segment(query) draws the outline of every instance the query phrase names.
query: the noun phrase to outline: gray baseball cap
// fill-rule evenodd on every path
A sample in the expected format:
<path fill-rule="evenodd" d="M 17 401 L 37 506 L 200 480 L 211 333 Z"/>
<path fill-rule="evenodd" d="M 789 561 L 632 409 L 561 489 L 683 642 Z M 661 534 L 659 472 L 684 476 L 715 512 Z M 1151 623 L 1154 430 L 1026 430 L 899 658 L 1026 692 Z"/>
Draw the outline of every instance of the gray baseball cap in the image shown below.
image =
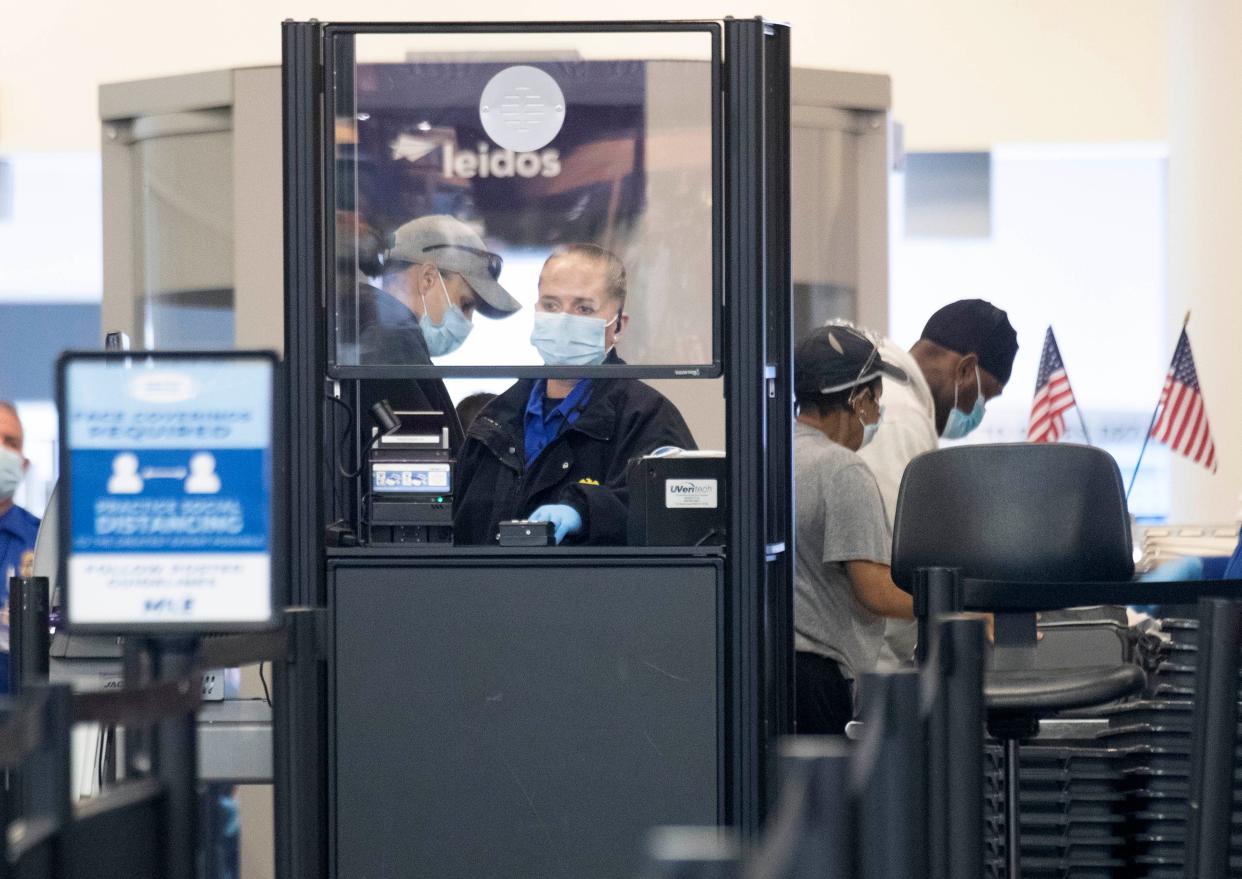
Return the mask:
<path fill-rule="evenodd" d="M 481 238 L 464 223 L 449 215 L 432 215 L 413 220 L 402 225 L 393 233 L 391 246 L 386 255 L 386 262 L 430 263 L 440 269 L 459 273 L 481 299 L 480 311 L 490 318 L 502 318 L 519 310 L 522 306 L 497 282 L 503 263 L 501 256 L 487 250 Z"/>

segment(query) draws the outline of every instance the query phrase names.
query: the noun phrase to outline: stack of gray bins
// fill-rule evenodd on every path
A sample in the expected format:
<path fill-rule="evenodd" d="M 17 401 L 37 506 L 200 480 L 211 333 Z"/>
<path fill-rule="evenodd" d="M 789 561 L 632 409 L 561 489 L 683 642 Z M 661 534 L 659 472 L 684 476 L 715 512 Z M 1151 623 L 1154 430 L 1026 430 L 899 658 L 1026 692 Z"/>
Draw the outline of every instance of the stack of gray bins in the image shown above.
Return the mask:
<path fill-rule="evenodd" d="M 1024 878 L 1053 877 L 1060 879 L 1115 879 L 1126 875 L 1126 840 L 1124 836 L 1126 801 L 1121 770 L 1123 754 L 1108 748 L 1031 745 L 1020 748 L 1021 869 Z M 985 862 L 989 879 L 1006 878 L 1003 756 L 1000 747 L 990 745 L 985 752 Z"/>
<path fill-rule="evenodd" d="M 1133 867 L 1129 875 L 1146 879 L 1182 879 L 1185 870 L 1190 769 L 1191 731 L 1197 655 L 1198 622 L 1190 619 L 1162 619 L 1160 628 L 1169 638 L 1148 651 L 1145 664 L 1149 667 L 1148 692 L 1143 700 L 1121 704 L 1108 711 L 1109 729 L 1101 734 L 1101 742 L 1126 751 L 1125 769 L 1128 809 L 1127 833 L 1133 846 L 1130 857 Z M 1235 768 L 1232 781 L 1234 788 L 1233 842 L 1230 875 L 1242 875 L 1242 770 Z M 1241 767 L 1242 750 L 1235 749 Z"/>

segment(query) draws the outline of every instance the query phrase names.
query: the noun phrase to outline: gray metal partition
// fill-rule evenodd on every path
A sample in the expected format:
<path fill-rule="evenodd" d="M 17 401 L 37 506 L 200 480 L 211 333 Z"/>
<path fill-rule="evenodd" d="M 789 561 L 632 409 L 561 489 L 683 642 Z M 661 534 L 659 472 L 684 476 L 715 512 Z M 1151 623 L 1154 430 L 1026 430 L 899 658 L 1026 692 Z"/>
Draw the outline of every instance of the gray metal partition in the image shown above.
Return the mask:
<path fill-rule="evenodd" d="M 333 637 L 335 869 L 338 876 L 381 876 L 387 865 L 400 864 L 407 875 L 482 877 L 504 863 L 509 876 L 633 876 L 643 836 L 652 824 L 714 824 L 718 822 L 719 674 L 717 655 L 722 560 L 651 557 L 547 559 L 546 552 L 472 562 L 449 556 L 421 559 L 417 568 L 391 560 L 337 560 L 329 584 L 335 620 Z"/>

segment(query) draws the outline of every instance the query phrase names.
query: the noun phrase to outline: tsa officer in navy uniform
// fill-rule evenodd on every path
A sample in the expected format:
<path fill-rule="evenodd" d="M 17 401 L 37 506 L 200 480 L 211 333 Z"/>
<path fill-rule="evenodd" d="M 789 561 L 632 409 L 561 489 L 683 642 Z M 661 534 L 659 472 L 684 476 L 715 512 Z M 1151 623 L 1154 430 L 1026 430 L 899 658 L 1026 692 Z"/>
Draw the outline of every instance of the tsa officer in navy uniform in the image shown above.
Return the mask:
<path fill-rule="evenodd" d="M 28 461 L 23 455 L 23 429 L 15 407 L 10 402 L 0 401 L 0 576 L 4 577 L 0 589 L 3 609 L 0 613 L 0 692 L 9 692 L 9 578 L 27 573 L 33 558 L 33 551 L 40 520 L 14 503 L 13 497 L 29 465 Z"/>
<path fill-rule="evenodd" d="M 625 544 L 628 495 L 625 486 L 627 462 L 663 446 L 695 449 L 693 437 L 677 408 L 658 392 L 636 379 L 522 379 L 486 406 L 471 425 L 458 461 L 454 537 L 456 544 L 494 545 L 500 521 L 525 518 L 553 523 L 556 542 L 602 545 Z M 531 342 L 548 365 L 623 364 L 614 347 L 628 324 L 625 265 L 612 253 L 592 244 L 571 244 L 555 250 L 541 269 Z"/>

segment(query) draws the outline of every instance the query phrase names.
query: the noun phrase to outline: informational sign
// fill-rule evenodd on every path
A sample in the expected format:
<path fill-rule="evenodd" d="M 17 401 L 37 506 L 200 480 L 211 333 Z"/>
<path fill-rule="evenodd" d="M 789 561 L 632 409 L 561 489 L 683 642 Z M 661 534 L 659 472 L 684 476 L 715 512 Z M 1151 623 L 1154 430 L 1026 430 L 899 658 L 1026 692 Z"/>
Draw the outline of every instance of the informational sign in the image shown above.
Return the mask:
<path fill-rule="evenodd" d="M 68 626 L 112 631 L 235 630 L 269 624 L 272 618 L 274 356 L 264 353 L 179 355 L 130 353 L 102 355 L 65 355 L 60 365 L 62 472 L 61 546 L 66 549 L 64 591 Z"/>

